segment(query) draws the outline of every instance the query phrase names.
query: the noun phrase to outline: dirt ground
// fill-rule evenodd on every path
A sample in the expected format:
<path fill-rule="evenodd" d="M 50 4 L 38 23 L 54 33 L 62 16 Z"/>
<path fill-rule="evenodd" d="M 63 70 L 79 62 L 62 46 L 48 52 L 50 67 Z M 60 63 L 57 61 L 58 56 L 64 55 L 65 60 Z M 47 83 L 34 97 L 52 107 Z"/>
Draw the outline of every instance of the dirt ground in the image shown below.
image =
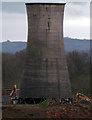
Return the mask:
<path fill-rule="evenodd" d="M 36 105 L 32 104 L 23 104 L 25 105 L 21 104 L 20 105 L 18 104 L 16 105 L 3 105 L 2 110 L 2 114 L 3 120 L 8 118 L 12 118 L 12 119 L 16 118 L 21 119 L 21 118 L 30 119 L 38 118 L 41 119 L 43 118 L 44 120 L 47 119 L 56 119 L 54 120 L 60 119 L 60 120 L 64 118 L 79 118 L 92 119 L 92 111 L 91 111 L 89 106 L 85 105 L 75 104 L 70 104 L 54 105 L 49 105 L 46 107 L 40 106 L 42 105 L 34 104 Z"/>

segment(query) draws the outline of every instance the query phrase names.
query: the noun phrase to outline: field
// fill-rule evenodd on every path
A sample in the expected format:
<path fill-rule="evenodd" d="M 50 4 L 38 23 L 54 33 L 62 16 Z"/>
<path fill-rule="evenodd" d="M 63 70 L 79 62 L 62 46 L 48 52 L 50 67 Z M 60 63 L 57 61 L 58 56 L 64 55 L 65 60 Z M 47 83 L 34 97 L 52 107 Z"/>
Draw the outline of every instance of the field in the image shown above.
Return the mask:
<path fill-rule="evenodd" d="M 59 120 L 68 118 L 70 119 L 74 118 L 81 119 L 81 118 L 88 119 L 92 119 L 92 110 L 90 106 L 91 105 L 83 104 L 48 104 L 48 103 L 46 100 L 45 102 L 38 104 L 27 104 L 23 105 L 25 104 L 9 105 L 3 105 L 2 110 L 3 120 L 10 118 L 12 119 L 16 118 L 17 119 L 23 119 L 23 118 L 28 120 L 29 119 L 44 119 L 42 120 L 51 119 L 56 119 L 54 120 L 61 119 Z"/>

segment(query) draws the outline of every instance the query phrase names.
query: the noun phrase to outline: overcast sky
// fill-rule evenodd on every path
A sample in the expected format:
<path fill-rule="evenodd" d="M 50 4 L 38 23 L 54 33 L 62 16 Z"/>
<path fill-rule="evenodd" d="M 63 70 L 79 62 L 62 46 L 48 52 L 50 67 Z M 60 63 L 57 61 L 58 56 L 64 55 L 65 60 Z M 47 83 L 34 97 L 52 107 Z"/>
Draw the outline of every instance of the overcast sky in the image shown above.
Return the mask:
<path fill-rule="evenodd" d="M 3 41 L 9 40 L 14 41 L 27 41 L 27 22 L 26 7 L 24 2 L 17 2 L 13 3 L 9 2 L 4 2 L 2 5 L 2 24 L 3 22 L 2 31 L 2 35 Z M 64 32 L 64 37 L 68 37 L 84 39 L 89 39 L 90 37 L 90 3 L 88 2 L 67 2 L 65 7 L 64 16 L 64 27 L 63 34 Z"/>

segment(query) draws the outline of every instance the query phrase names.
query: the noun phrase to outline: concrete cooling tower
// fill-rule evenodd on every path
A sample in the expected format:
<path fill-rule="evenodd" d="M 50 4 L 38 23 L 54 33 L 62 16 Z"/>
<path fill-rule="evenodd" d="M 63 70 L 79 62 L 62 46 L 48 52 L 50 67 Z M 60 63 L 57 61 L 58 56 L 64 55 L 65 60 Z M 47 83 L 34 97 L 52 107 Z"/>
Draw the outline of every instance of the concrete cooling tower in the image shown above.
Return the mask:
<path fill-rule="evenodd" d="M 64 49 L 63 30 L 63 22 L 64 8 L 65 4 L 63 3 L 26 3 L 27 12 L 28 20 L 28 36 L 27 47 L 25 64 L 23 74 L 23 79 L 21 79 L 20 93 L 19 96 L 21 98 L 65 98 L 69 97 L 70 98 L 72 94 L 71 91 L 71 87 L 69 79 L 68 70 L 67 66 L 65 53 Z"/>

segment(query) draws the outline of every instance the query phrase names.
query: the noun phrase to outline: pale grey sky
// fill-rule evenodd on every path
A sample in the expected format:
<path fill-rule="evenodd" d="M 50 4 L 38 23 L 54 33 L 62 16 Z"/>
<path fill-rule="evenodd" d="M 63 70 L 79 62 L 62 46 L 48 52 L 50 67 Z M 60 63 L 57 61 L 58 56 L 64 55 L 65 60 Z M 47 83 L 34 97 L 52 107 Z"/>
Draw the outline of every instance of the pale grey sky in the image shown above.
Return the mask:
<path fill-rule="evenodd" d="M 26 7 L 24 2 L 17 2 L 13 3 L 9 2 L 3 2 L 2 7 L 2 24 L 3 22 L 2 31 L 2 35 L 3 41 L 9 40 L 14 41 L 27 41 L 27 22 Z M 89 39 L 90 37 L 90 3 L 88 2 L 67 2 L 65 7 L 64 16 L 64 28 L 63 32 L 65 37 L 69 37 L 85 39 Z M 59 3 L 59 0 L 58 1 Z"/>
<path fill-rule="evenodd" d="M 45 1 L 41 0 L 30 0 L 32 1 L 28 0 L 0 0 L 3 2 L 49 2 L 47 3 L 54 2 L 90 2 L 92 0 L 43 0 Z"/>

